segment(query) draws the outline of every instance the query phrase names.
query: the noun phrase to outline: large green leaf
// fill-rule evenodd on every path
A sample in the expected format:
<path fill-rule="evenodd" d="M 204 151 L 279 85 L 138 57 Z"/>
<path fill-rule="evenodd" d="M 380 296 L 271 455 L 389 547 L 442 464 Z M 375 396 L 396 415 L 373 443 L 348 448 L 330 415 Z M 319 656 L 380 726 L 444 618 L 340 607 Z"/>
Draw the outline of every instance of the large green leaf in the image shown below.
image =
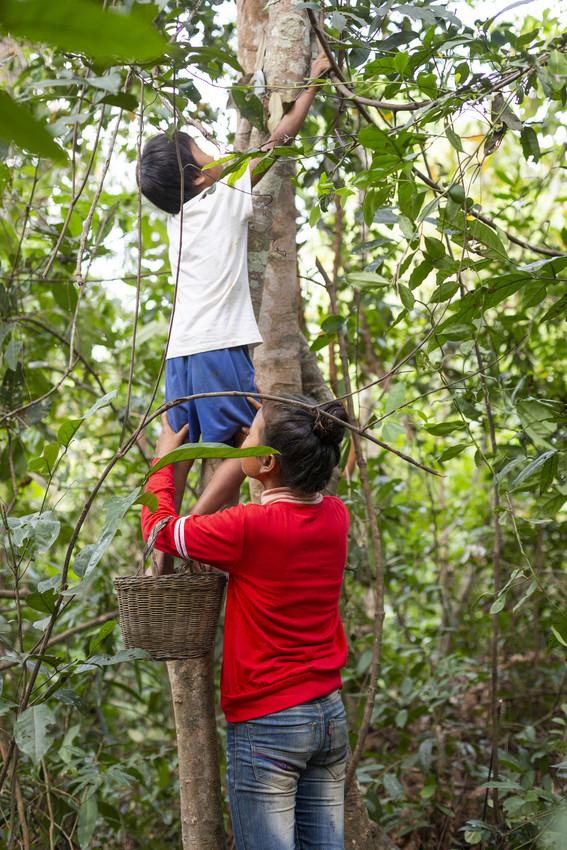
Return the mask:
<path fill-rule="evenodd" d="M 16 103 L 4 90 L 0 90 L 0 139 L 9 144 L 13 144 L 26 151 L 37 156 L 50 158 L 61 161 L 65 159 L 65 152 L 56 144 L 45 125 L 35 119 L 28 110 L 21 105 Z"/>
<path fill-rule="evenodd" d="M 147 17 L 148 11 L 152 11 L 152 7 L 141 8 L 134 6 L 129 15 L 117 10 L 104 11 L 101 5 L 83 0 L 48 0 L 0 0 L 0 28 L 13 36 L 46 43 L 66 51 L 86 54 L 101 59 L 113 57 L 128 61 L 144 61 L 160 57 L 168 47 L 166 40 L 151 24 Z"/>
<path fill-rule="evenodd" d="M 14 735 L 18 748 L 32 759 L 35 764 L 39 763 L 48 750 L 54 738 L 55 724 L 55 716 L 46 703 L 28 707 L 17 719 L 14 726 Z"/>
<path fill-rule="evenodd" d="M 80 806 L 77 826 L 77 837 L 81 850 L 86 850 L 90 843 L 95 829 L 98 816 L 98 809 L 96 797 L 94 793 L 90 792 L 83 801 Z"/>
<path fill-rule="evenodd" d="M 16 546 L 21 547 L 26 541 L 30 540 L 37 552 L 46 552 L 51 547 L 58 537 L 60 529 L 60 523 L 50 510 L 20 517 L 8 517 L 8 524 L 10 528 L 12 540 Z"/>
<path fill-rule="evenodd" d="M 239 448 L 231 447 L 221 443 L 199 443 L 184 445 L 163 456 L 148 472 L 146 479 L 152 474 L 170 464 L 182 461 L 198 459 L 259 457 L 278 453 L 278 451 L 268 446 L 255 446 L 248 448 Z"/>
<path fill-rule="evenodd" d="M 262 102 L 259 97 L 252 92 L 244 90 L 237 85 L 232 87 L 232 96 L 235 104 L 241 115 L 255 127 L 264 131 L 264 108 Z"/>

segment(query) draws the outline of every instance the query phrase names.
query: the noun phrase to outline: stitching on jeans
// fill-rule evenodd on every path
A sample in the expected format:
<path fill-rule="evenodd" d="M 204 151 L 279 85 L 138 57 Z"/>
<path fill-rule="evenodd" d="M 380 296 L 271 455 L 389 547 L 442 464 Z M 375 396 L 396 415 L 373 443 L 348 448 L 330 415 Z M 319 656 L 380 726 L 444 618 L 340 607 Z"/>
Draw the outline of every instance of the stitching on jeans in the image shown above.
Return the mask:
<path fill-rule="evenodd" d="M 281 760 L 274 758 L 260 752 L 256 749 L 254 749 L 254 754 L 255 758 L 266 761 L 280 768 L 285 771 L 292 772 L 294 771 L 294 768 L 285 762 Z"/>
<path fill-rule="evenodd" d="M 247 850 L 245 835 L 242 826 L 237 785 L 237 773 L 236 769 L 237 763 L 237 737 L 236 730 L 233 728 L 233 765 L 232 778 L 234 794 L 234 799 L 239 831 L 239 836 L 241 840 L 241 850 Z"/>

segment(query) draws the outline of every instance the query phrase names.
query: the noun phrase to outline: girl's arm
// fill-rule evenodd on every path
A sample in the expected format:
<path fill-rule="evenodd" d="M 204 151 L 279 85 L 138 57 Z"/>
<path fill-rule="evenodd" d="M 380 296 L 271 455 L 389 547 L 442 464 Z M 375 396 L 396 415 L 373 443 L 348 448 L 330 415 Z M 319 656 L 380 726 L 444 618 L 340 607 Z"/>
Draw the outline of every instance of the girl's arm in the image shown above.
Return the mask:
<path fill-rule="evenodd" d="M 175 489 L 173 475 L 173 466 L 169 465 L 150 476 L 145 489 L 155 495 L 158 501 L 157 511 L 152 512 L 146 505 L 142 507 L 141 518 L 142 534 L 146 542 L 157 523 L 167 518 L 169 522 L 160 530 L 156 538 L 155 547 L 159 550 L 187 560 L 192 559 L 231 571 L 239 561 L 242 552 L 244 537 L 244 524 L 243 505 L 209 516 L 178 516 L 174 503 Z M 171 430 L 165 413 L 162 417 L 162 430 L 156 448 L 156 458 L 161 457 L 172 451 L 184 442 L 187 432 L 187 425 L 178 432 Z"/>
<path fill-rule="evenodd" d="M 290 110 L 281 120 L 268 141 L 261 145 L 261 150 L 267 152 L 277 146 L 289 144 L 295 137 L 302 127 L 317 92 L 317 85 L 308 85 L 298 96 Z M 323 77 L 331 67 L 325 52 L 321 52 L 317 58 L 313 61 L 310 73 L 310 81 Z M 264 158 L 258 157 L 250 161 L 251 183 L 253 188 L 269 169 L 265 170 L 258 174 L 254 174 L 254 167 Z"/>

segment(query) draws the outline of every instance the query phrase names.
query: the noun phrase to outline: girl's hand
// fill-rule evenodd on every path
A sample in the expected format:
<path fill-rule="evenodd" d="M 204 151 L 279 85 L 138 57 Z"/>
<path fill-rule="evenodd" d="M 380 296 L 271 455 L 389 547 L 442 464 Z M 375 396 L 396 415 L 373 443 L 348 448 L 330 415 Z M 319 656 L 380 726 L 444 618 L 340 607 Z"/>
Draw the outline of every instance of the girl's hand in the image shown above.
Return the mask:
<path fill-rule="evenodd" d="M 319 78 L 324 76 L 331 68 L 331 64 L 327 56 L 324 51 L 321 51 L 314 61 L 313 59 L 310 74 L 311 78 Z"/>
<path fill-rule="evenodd" d="M 156 457 L 160 458 L 182 445 L 186 440 L 188 432 L 188 425 L 184 425 L 178 432 L 174 432 L 171 428 L 166 413 L 161 416 L 162 426 L 162 430 L 159 436 L 156 446 Z"/>

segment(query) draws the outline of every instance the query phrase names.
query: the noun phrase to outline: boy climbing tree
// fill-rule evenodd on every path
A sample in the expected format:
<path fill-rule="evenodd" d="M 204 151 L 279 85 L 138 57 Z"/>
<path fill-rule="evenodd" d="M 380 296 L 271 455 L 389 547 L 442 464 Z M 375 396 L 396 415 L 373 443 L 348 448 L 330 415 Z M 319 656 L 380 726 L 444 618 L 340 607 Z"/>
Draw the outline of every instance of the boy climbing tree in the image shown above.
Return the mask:
<path fill-rule="evenodd" d="M 166 376 L 165 397 L 168 402 L 188 395 L 218 391 L 256 392 L 254 373 L 249 348 L 262 342 L 252 307 L 248 280 L 247 245 L 248 222 L 252 214 L 251 191 L 268 169 L 254 170 L 269 150 L 292 141 L 303 125 L 317 91 L 316 81 L 328 72 L 331 64 L 322 52 L 312 64 L 308 83 L 240 178 L 231 187 L 222 178 L 222 166 L 205 167 L 213 161 L 187 133 L 176 131 L 171 138 L 162 133 L 149 140 L 144 147 L 140 168 L 140 187 L 145 197 L 168 214 L 169 255 L 176 291 L 166 356 Z M 238 444 L 254 417 L 255 411 L 245 397 L 224 397 L 194 399 L 173 407 L 167 415 L 175 432 L 188 425 L 188 442 L 196 441 Z M 217 469 L 211 485 L 220 492 L 232 492 L 236 497 L 244 478 L 239 461 L 227 459 Z M 191 461 L 175 464 L 175 509 L 180 510 Z M 159 552 L 156 559 L 158 574 L 173 572 L 173 559 Z M 198 501 L 191 513 L 200 513 Z"/>

